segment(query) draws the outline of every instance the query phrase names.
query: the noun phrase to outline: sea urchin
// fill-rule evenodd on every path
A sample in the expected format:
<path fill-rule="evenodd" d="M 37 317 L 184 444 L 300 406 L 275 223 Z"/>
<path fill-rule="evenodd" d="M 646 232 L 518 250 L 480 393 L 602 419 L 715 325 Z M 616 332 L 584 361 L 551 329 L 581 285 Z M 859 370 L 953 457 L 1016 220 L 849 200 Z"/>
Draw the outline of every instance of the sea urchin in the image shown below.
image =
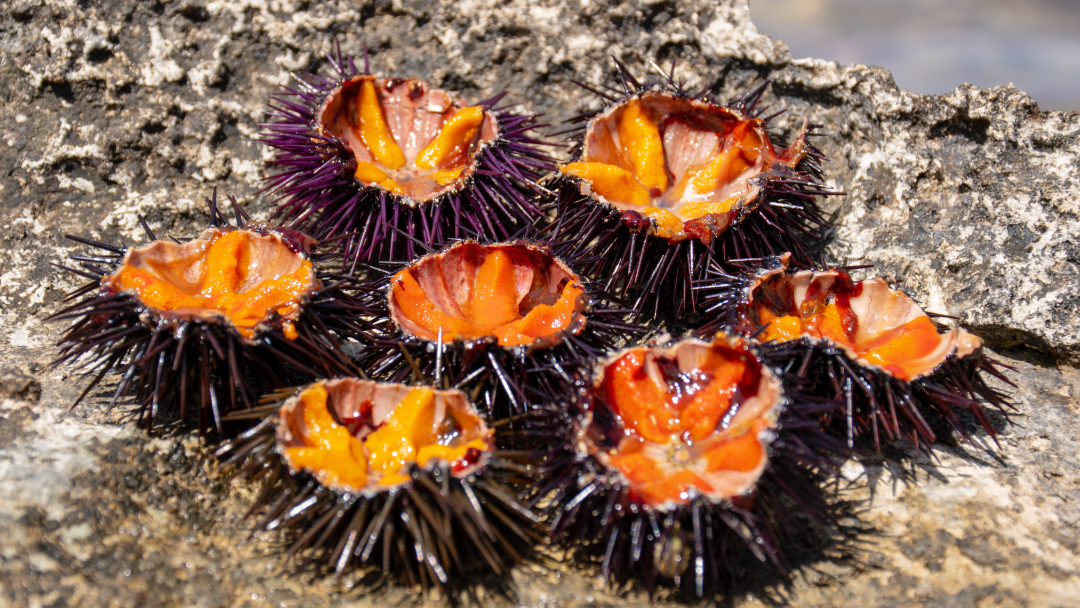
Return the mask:
<path fill-rule="evenodd" d="M 803 241 L 816 238 L 823 221 L 815 197 L 834 193 L 821 184 L 821 153 L 806 139 L 814 127 L 806 122 L 787 148 L 777 147 L 758 108 L 764 87 L 725 106 L 713 100 L 709 88 L 696 95 L 684 91 L 669 75 L 662 85 L 646 85 L 637 81 L 619 64 L 625 96 L 587 86 L 610 103 L 604 108 L 572 120 L 586 125 L 570 130 L 578 139 L 573 162 L 562 166 L 550 186 L 557 191 L 557 217 L 547 233 L 554 242 L 576 242 L 575 254 L 592 260 L 584 269 L 590 276 L 601 277 L 601 287 L 622 297 L 631 293 L 636 311 L 655 316 L 668 309 L 675 313 L 697 308 L 691 281 L 701 277 L 709 262 L 793 251 L 800 262 L 811 262 Z"/>
<path fill-rule="evenodd" d="M 110 408 L 132 393 L 137 404 L 134 416 L 147 428 L 160 421 L 177 421 L 194 414 L 200 433 L 212 424 L 220 431 L 222 415 L 241 406 L 251 408 L 263 391 L 296 383 L 312 377 L 346 375 L 354 370 L 337 339 L 355 336 L 361 329 L 351 317 L 358 306 L 341 288 L 348 280 L 320 267 L 330 257 L 311 253 L 319 244 L 300 232 L 251 221 L 233 201 L 237 225 L 233 226 L 218 211 L 215 195 L 209 202 L 211 223 L 202 236 L 183 242 L 157 240 L 144 223 L 151 244 L 125 248 L 68 236 L 103 252 L 94 256 L 74 256 L 82 269 L 61 267 L 92 281 L 67 297 L 79 300 L 49 318 L 75 320 L 60 341 L 60 355 L 55 363 L 73 363 L 86 374 L 95 374 L 76 404 L 114 368 L 124 374 L 111 401 Z"/>
<path fill-rule="evenodd" d="M 248 515 L 260 513 L 256 531 L 278 530 L 290 536 L 288 556 L 308 565 L 341 573 L 354 568 L 372 567 L 406 585 L 446 591 L 453 599 L 462 588 L 477 584 L 476 574 L 505 575 L 539 537 L 533 530 L 539 517 L 516 501 L 513 486 L 521 482 L 523 467 L 502 456 L 497 446 L 500 440 L 461 391 L 344 378 L 317 382 L 266 408 L 272 412 L 262 423 L 217 451 L 226 468 L 238 465 L 233 474 L 251 482 L 262 480 L 262 488 Z"/>
<path fill-rule="evenodd" d="M 416 254 L 414 238 L 430 248 L 452 238 L 506 238 L 540 218 L 540 212 L 528 198 L 540 191 L 535 182 L 539 174 L 555 167 L 531 134 L 536 118 L 498 106 L 503 94 L 470 106 L 452 92 L 437 89 L 415 78 L 376 78 L 368 73 L 366 54 L 364 71 L 358 70 L 353 59 L 339 53 L 330 58 L 336 74 L 331 80 L 309 74 L 299 77 L 298 86 L 274 97 L 262 140 L 278 152 L 270 165 L 279 170 L 267 178 L 268 189 L 281 198 L 280 213 L 319 239 L 348 234 L 344 249 L 347 260 L 409 259 Z"/>
<path fill-rule="evenodd" d="M 782 510 L 795 504 L 812 516 L 827 520 L 830 508 L 820 485 L 831 476 L 833 457 L 843 451 L 843 445 L 821 433 L 812 415 L 831 404 L 812 406 L 786 398 L 778 380 L 744 339 L 719 337 L 711 342 L 684 340 L 667 346 L 635 347 L 619 351 L 599 364 L 594 378 L 582 393 L 582 418 L 565 451 L 546 462 L 551 478 L 537 490 L 535 500 L 550 504 L 552 536 L 575 562 L 598 564 L 606 581 L 618 587 L 638 577 L 650 593 L 664 579 L 692 597 L 713 597 L 729 589 L 751 556 L 782 569 L 784 564 L 780 543 L 784 537 Z"/>

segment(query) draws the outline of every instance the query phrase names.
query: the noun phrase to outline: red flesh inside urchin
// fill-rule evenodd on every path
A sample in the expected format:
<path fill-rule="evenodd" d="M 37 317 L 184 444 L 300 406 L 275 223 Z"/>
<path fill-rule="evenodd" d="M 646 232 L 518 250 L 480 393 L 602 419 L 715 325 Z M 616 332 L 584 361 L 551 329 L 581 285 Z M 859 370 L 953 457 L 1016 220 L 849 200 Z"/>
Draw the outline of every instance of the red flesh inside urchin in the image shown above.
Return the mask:
<path fill-rule="evenodd" d="M 502 347 L 531 346 L 552 346 L 560 341 L 563 331 L 578 334 L 583 331 L 586 321 L 583 314 L 589 302 L 580 279 L 545 247 L 525 242 L 484 245 L 466 242 L 421 259 L 394 275 L 388 297 L 391 318 L 403 331 L 425 340 L 437 340 L 441 332 L 443 342 L 495 339 Z"/>
<path fill-rule="evenodd" d="M 484 106 L 469 106 L 450 92 L 433 88 L 418 79 L 377 78 L 365 75 L 350 79 L 330 93 L 315 116 L 319 130 L 345 140 L 356 161 L 355 178 L 364 185 L 377 187 L 417 203 L 430 201 L 443 194 L 460 188 L 476 169 L 478 155 L 483 146 L 494 141 L 498 135 L 497 118 Z"/>
<path fill-rule="evenodd" d="M 790 147 L 777 150 L 769 140 L 764 121 L 703 100 L 680 97 L 662 90 L 642 93 L 617 104 L 592 119 L 586 132 L 580 160 L 562 167 L 562 173 L 580 178 L 588 187 L 588 193 L 622 211 L 623 223 L 636 230 L 647 229 L 650 233 L 673 242 L 696 238 L 707 244 L 730 225 L 740 211 L 757 202 L 761 187 L 750 181 L 776 163 L 793 168 L 808 154 L 804 128 Z"/>
<path fill-rule="evenodd" d="M 711 343 L 688 339 L 670 347 L 636 348 L 625 350 L 605 362 L 592 391 L 597 398 L 584 438 L 597 460 L 626 479 L 632 493 L 650 506 L 663 507 L 688 503 L 695 491 L 716 502 L 741 498 L 752 493 L 769 460 L 767 448 L 779 411 L 782 395 L 779 383 L 741 341 L 719 338 Z"/>
<path fill-rule="evenodd" d="M 128 292 L 163 319 L 180 322 L 195 319 L 229 324 L 246 339 L 252 339 L 258 326 L 278 318 L 286 336 L 295 340 L 296 333 L 293 323 L 299 316 L 303 298 L 318 290 L 322 286 L 306 256 L 312 244 L 310 239 L 292 231 L 257 227 L 229 231 L 213 228 L 206 231 L 198 238 L 181 244 L 161 240 L 128 250 L 120 267 L 101 282 L 111 292 Z"/>
<path fill-rule="evenodd" d="M 285 403 L 276 417 L 278 447 L 292 471 L 307 470 L 324 485 L 345 492 L 378 491 L 409 482 L 408 468 L 413 462 L 423 467 L 442 461 L 447 462 L 453 475 L 464 478 L 481 468 L 494 448 L 493 435 L 463 392 L 345 378 L 315 383 Z"/>
<path fill-rule="evenodd" d="M 740 329 L 749 333 L 765 326 L 759 340 L 787 341 L 805 337 L 827 340 L 839 347 L 859 363 L 879 368 L 898 379 L 908 381 L 930 374 L 951 355 L 966 356 L 977 350 L 983 342 L 960 327 L 942 333 L 920 306 L 905 294 L 891 289 L 886 281 L 880 278 L 855 282 L 845 271 L 836 269 L 823 272 L 805 271 L 787 275 L 782 269 L 765 274 L 751 290 L 750 302 L 740 308 Z"/>

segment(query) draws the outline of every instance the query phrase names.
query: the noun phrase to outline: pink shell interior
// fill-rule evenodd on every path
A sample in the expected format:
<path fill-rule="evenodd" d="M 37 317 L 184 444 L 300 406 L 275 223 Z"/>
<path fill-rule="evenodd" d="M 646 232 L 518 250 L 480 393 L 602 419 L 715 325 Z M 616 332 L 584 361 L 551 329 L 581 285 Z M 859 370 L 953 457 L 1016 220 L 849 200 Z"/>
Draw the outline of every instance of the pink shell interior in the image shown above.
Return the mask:
<path fill-rule="evenodd" d="M 441 186 L 433 178 L 435 170 L 418 168 L 415 163 L 417 156 L 439 133 L 444 124 L 458 111 L 467 107 L 465 101 L 448 91 L 432 88 L 427 83 L 417 79 L 377 78 L 370 76 L 360 76 L 348 81 L 330 93 L 317 112 L 316 120 L 321 131 L 344 139 L 357 160 L 375 164 L 391 176 L 405 191 L 408 198 L 416 202 L 426 202 L 457 188 L 475 171 L 476 159 L 483 146 L 494 141 L 498 134 L 498 124 L 494 114 L 486 110 L 484 120 L 470 149 L 470 162 L 457 181 Z M 358 126 L 352 117 L 357 115 L 360 85 L 365 80 L 373 80 L 391 133 L 406 158 L 405 166 L 396 170 L 390 170 L 376 161 L 361 138 Z"/>

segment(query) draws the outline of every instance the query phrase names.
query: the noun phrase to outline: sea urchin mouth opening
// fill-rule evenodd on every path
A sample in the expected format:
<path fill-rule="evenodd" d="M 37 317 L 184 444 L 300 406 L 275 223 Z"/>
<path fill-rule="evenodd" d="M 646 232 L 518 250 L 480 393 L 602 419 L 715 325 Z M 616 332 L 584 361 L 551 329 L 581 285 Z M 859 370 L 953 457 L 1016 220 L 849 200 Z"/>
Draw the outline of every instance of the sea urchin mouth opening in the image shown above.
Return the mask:
<path fill-rule="evenodd" d="M 580 279 L 547 248 L 527 241 L 489 245 L 465 242 L 422 258 L 393 276 L 388 295 L 389 310 L 394 323 L 404 331 L 423 340 L 451 342 L 457 339 L 468 341 L 495 339 L 501 347 L 534 346 L 554 346 L 565 332 L 580 334 L 586 323 L 584 312 L 590 302 Z"/>
<path fill-rule="evenodd" d="M 634 228 L 648 224 L 648 232 L 674 243 L 695 237 L 708 245 L 713 237 L 723 232 L 736 218 L 740 211 L 756 203 L 762 187 L 753 179 L 777 163 L 792 169 L 807 155 L 806 126 L 789 148 L 777 149 L 771 142 L 762 119 L 744 116 L 741 112 L 699 99 L 682 97 L 668 91 L 646 91 L 620 102 L 593 118 L 586 130 L 580 160 L 561 167 L 562 173 L 581 178 L 583 191 L 621 210 L 623 223 Z"/>
<path fill-rule="evenodd" d="M 806 271 L 789 274 L 781 268 L 763 274 L 751 289 L 749 302 L 743 305 L 739 313 L 741 330 L 750 333 L 764 327 L 758 338 L 763 341 L 787 342 L 804 337 L 829 341 L 859 363 L 878 369 L 900 380 L 910 381 L 932 374 L 951 354 L 963 358 L 978 350 L 983 341 L 962 328 L 950 328 L 942 334 L 921 307 L 905 294 L 892 290 L 886 280 L 879 278 L 855 282 L 844 270 L 835 269 L 822 272 Z"/>
<path fill-rule="evenodd" d="M 603 363 L 593 389 L 595 397 L 591 420 L 582 437 L 599 462 L 624 477 L 631 493 L 650 506 L 666 508 L 688 503 L 696 492 L 716 503 L 751 494 L 768 464 L 768 445 L 772 440 L 783 397 L 779 382 L 746 347 L 742 340 L 719 338 L 711 343 L 688 339 L 667 347 L 640 347 L 623 350 Z"/>
<path fill-rule="evenodd" d="M 467 477 L 482 467 L 494 448 L 493 435 L 463 392 L 456 390 L 438 390 L 428 387 L 383 383 L 347 378 L 315 383 L 287 401 L 277 413 L 277 442 L 283 457 L 292 471 L 306 470 L 325 486 L 348 493 L 381 491 L 412 481 L 407 469 L 413 462 L 423 467 L 446 460 L 454 477 Z"/>
<path fill-rule="evenodd" d="M 379 78 L 363 74 L 348 80 L 329 94 L 315 115 L 320 133 L 336 136 L 345 141 L 356 161 L 355 178 L 365 186 L 374 186 L 419 203 L 427 202 L 447 192 L 459 189 L 475 170 L 479 151 L 498 137 L 498 122 L 494 114 L 484 106 L 469 106 L 450 92 L 433 88 L 419 79 Z"/>
<path fill-rule="evenodd" d="M 114 293 L 127 292 L 158 316 L 161 321 L 173 323 L 178 327 L 184 322 L 196 319 L 229 324 L 245 339 L 252 340 L 259 326 L 278 319 L 285 335 L 293 340 L 297 334 L 293 323 L 299 317 L 302 300 L 319 289 L 321 284 L 307 255 L 313 243 L 309 238 L 290 230 L 257 226 L 250 228 L 227 230 L 213 228 L 206 230 L 200 237 L 182 244 L 159 240 L 127 251 L 118 269 L 102 279 L 102 285 Z"/>

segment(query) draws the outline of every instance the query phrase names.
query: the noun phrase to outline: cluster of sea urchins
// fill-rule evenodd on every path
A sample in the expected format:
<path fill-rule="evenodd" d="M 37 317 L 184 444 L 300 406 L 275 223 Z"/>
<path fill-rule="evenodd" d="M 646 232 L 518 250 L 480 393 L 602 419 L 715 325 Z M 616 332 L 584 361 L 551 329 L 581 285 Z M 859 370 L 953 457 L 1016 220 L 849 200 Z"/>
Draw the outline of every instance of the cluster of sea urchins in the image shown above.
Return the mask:
<path fill-rule="evenodd" d="M 267 185 L 288 227 L 251 223 L 237 205 L 235 228 L 210 204 L 211 228 L 198 238 L 126 249 L 79 239 L 105 254 L 75 257 L 92 283 L 71 295 L 80 301 L 53 316 L 76 320 L 62 341 L 61 361 L 75 362 L 94 375 L 84 396 L 112 369 L 122 372 L 112 404 L 132 393 L 140 420 L 151 423 L 197 415 L 199 429 L 258 421 L 217 452 L 236 477 L 263 485 L 251 510 L 257 531 L 285 532 L 289 558 L 306 570 L 380 573 L 407 586 L 456 596 L 479 583 L 500 585 L 514 565 L 545 541 L 562 548 L 567 560 L 597 569 L 617 589 L 638 580 L 651 595 L 663 584 L 700 599 L 726 594 L 758 563 L 785 569 L 783 546 L 807 533 L 807 520 L 833 523 L 829 483 L 857 435 L 934 443 L 938 420 L 968 433 L 956 410 L 968 410 L 993 438 L 995 428 L 981 404 L 1008 405 L 980 374 L 1002 375 L 973 335 L 936 326 L 915 303 L 880 280 L 853 282 L 843 269 L 820 271 L 814 243 L 824 222 L 816 199 L 828 193 L 808 123 L 783 147 L 770 132 L 758 106 L 765 87 L 724 106 L 705 90 L 688 94 L 668 73 L 659 85 L 643 85 L 618 63 L 622 88 L 584 86 L 609 104 L 572 120 L 572 162 L 556 166 L 532 133 L 535 118 L 498 105 L 501 95 L 475 105 L 414 78 L 380 78 L 338 51 L 330 79 L 308 74 L 271 101 L 263 141 L 276 151 Z M 646 339 L 662 324 L 707 339 Z M 336 274 L 321 267 L 338 256 L 343 268 Z M 341 251 L 313 254 L 320 241 Z"/>

